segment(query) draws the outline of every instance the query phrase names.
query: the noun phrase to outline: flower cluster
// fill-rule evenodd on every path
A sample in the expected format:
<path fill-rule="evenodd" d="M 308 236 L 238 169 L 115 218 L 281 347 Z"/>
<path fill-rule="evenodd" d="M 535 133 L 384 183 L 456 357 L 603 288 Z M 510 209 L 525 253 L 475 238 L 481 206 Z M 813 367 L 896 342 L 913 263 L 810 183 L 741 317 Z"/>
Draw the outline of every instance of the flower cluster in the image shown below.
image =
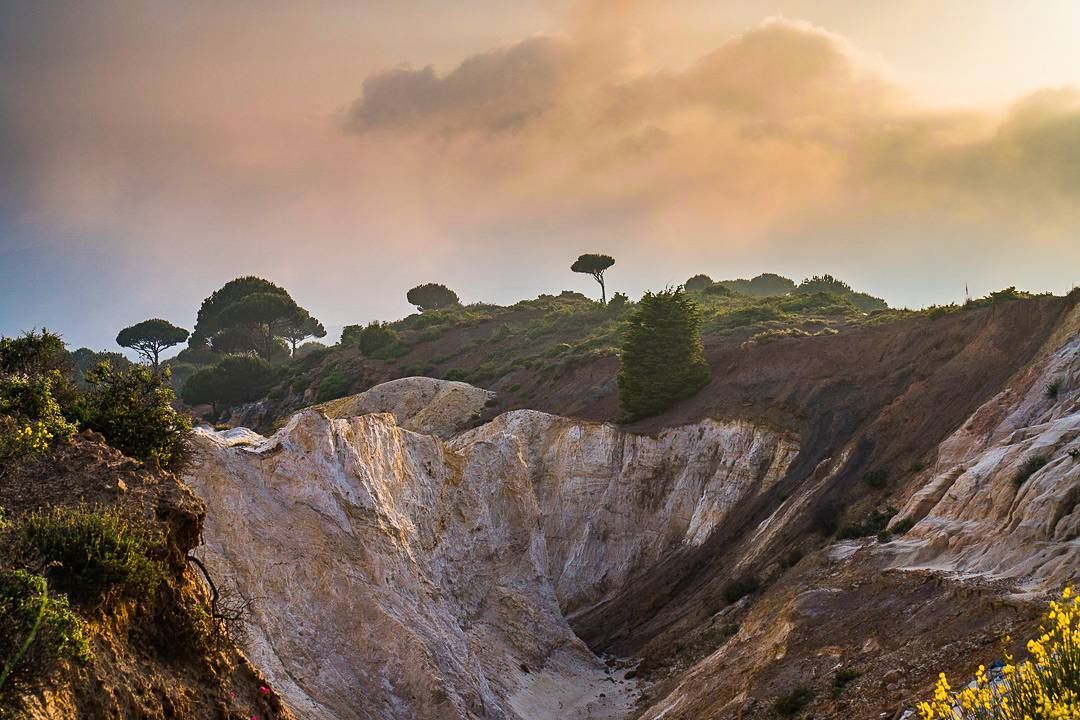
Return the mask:
<path fill-rule="evenodd" d="M 944 673 L 940 674 L 932 700 L 918 704 L 922 720 L 1080 720 L 1080 597 L 1070 588 L 1066 588 L 1059 599 L 1051 601 L 1038 637 L 1027 642 L 1027 650 L 1031 657 L 1017 664 L 1007 652 L 1000 677 L 990 678 L 984 667 L 980 666 L 973 682 L 958 691 L 953 691 Z"/>

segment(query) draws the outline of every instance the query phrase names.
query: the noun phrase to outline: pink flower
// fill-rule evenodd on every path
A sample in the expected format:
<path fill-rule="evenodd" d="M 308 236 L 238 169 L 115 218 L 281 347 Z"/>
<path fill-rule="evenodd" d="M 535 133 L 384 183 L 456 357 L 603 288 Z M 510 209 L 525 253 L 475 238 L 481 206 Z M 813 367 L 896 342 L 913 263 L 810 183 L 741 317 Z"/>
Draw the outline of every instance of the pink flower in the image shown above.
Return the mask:
<path fill-rule="evenodd" d="M 268 687 L 264 685 L 258 688 L 259 692 L 263 695 L 265 696 L 269 695 L 271 691 L 269 687 Z"/>

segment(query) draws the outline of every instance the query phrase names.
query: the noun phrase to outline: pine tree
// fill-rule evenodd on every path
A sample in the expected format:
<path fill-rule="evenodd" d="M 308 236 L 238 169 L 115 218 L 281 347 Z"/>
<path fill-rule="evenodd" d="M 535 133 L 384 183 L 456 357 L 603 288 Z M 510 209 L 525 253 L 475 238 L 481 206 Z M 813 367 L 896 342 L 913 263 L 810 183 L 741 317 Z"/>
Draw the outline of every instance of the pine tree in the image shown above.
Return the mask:
<path fill-rule="evenodd" d="M 681 287 L 656 293 L 646 292 L 632 315 L 622 348 L 622 367 L 618 377 L 618 386 L 625 419 L 631 421 L 661 413 L 679 400 L 693 395 L 709 382 L 710 370 L 704 358 L 700 332 L 701 320 L 694 302 L 689 299 Z"/>

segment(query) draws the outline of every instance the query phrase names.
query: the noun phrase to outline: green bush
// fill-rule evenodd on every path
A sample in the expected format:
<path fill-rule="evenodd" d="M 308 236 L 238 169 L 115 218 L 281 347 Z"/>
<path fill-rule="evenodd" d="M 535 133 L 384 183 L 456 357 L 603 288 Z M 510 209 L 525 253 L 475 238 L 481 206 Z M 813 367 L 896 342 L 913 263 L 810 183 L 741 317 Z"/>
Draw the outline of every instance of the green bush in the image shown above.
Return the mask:
<path fill-rule="evenodd" d="M 862 522 L 850 524 L 842 527 L 837 538 L 841 539 L 851 539 L 865 537 L 876 536 L 886 531 L 889 521 L 898 512 L 895 508 L 887 507 L 883 510 L 873 510 L 866 516 Z"/>
<path fill-rule="evenodd" d="M 461 368 L 452 368 L 444 373 L 444 379 L 450 381 L 456 381 L 467 382 L 470 376 L 469 372 Z"/>
<path fill-rule="evenodd" d="M 784 717 L 793 717 L 802 711 L 814 698 L 814 694 L 812 690 L 804 687 L 799 687 L 779 697 L 774 701 L 773 708 L 778 714 Z"/>
<path fill-rule="evenodd" d="M 870 487 L 876 489 L 881 489 L 886 486 L 888 477 L 886 472 L 881 469 L 875 469 L 865 473 L 863 476 L 863 482 Z"/>
<path fill-rule="evenodd" d="M 201 369 L 191 376 L 180 392 L 182 399 L 190 405 L 210 403 L 216 414 L 220 407 L 229 407 L 260 399 L 269 389 L 277 375 L 272 365 L 264 359 L 250 354 L 228 355 L 214 366 Z"/>
<path fill-rule="evenodd" d="M 44 576 L 21 570 L 2 570 L 0 574 L 0 698 L 4 688 L 25 679 L 45 673 L 55 659 L 85 660 L 89 658 L 89 645 L 83 621 L 72 611 L 66 596 L 50 593 Z"/>
<path fill-rule="evenodd" d="M 113 510 L 94 510 L 86 508 L 54 507 L 25 517 L 12 527 L 15 544 L 31 555 L 41 558 L 50 568 L 48 572 L 50 583 L 77 602 L 90 604 L 116 594 L 139 598 L 151 595 L 165 578 L 165 568 L 160 559 L 165 553 L 164 539 L 161 535 L 147 531 Z"/>
<path fill-rule="evenodd" d="M 630 421 L 660 413 L 679 400 L 693 395 L 710 381 L 710 369 L 704 358 L 700 332 L 701 321 L 696 306 L 680 288 L 655 293 L 646 292 L 629 319 L 621 354 L 622 366 L 617 379 L 621 405 L 626 419 Z"/>
<path fill-rule="evenodd" d="M 374 321 L 365 326 L 354 325 L 346 326 L 342 333 L 341 344 L 345 346 L 355 346 L 366 356 L 381 359 L 394 359 L 386 355 L 392 355 L 395 351 L 401 354 L 408 351 L 407 346 L 402 353 L 399 348 L 402 344 L 398 334 L 389 323 Z"/>
<path fill-rule="evenodd" d="M 169 383 L 169 372 L 155 373 L 149 368 L 135 365 L 122 370 L 114 370 L 106 361 L 86 375 L 90 388 L 79 400 L 79 414 L 86 427 L 102 434 L 110 445 L 133 457 L 172 469 L 179 468 L 187 457 L 188 439 L 191 427 L 190 420 L 173 409 L 174 393 Z"/>
<path fill-rule="evenodd" d="M 77 428 L 65 418 L 59 403 L 53 395 L 53 386 L 61 381 L 59 371 L 52 370 L 30 376 L 19 374 L 0 374 L 0 460 L 10 460 L 46 450 L 54 441 L 70 437 Z"/>
<path fill-rule="evenodd" d="M 44 374 L 55 370 L 64 375 L 73 369 L 73 362 L 60 336 L 43 329 L 41 332 L 29 331 L 18 337 L 0 337 L 0 373 L 31 375 Z"/>
<path fill-rule="evenodd" d="M 1036 455 L 1026 459 L 1023 464 L 1019 467 L 1014 477 L 1014 481 L 1017 486 L 1024 484 L 1029 478 L 1045 466 L 1050 462 L 1050 458 L 1045 455 Z"/>
<path fill-rule="evenodd" d="M 351 384 L 351 379 L 337 369 L 330 373 L 321 379 L 319 384 L 316 398 L 318 402 L 324 402 L 342 397 L 348 394 Z"/>
<path fill-rule="evenodd" d="M 766 305 L 758 305 L 737 309 L 723 314 L 716 318 L 715 323 L 718 329 L 734 329 L 759 323 L 784 319 L 784 313 L 773 307 Z"/>

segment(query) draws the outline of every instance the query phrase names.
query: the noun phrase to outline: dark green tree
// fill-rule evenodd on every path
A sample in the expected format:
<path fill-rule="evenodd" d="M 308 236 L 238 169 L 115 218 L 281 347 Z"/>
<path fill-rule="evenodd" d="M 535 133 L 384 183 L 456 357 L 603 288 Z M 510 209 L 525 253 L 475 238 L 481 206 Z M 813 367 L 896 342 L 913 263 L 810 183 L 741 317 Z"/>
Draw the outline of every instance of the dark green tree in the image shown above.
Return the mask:
<path fill-rule="evenodd" d="M 215 334 L 228 325 L 222 321 L 222 316 L 229 306 L 248 295 L 259 293 L 274 293 L 288 296 L 288 292 L 283 288 L 267 280 L 252 276 L 245 276 L 230 281 L 207 297 L 203 302 L 198 312 L 196 325 L 190 341 L 191 346 L 209 343 Z"/>
<path fill-rule="evenodd" d="M 116 337 L 117 345 L 133 349 L 141 356 L 157 371 L 159 365 L 160 355 L 162 351 L 186 341 L 189 335 L 189 331 L 160 318 L 152 318 L 122 329 Z"/>
<path fill-rule="evenodd" d="M 301 310 L 291 297 L 276 293 L 265 292 L 250 294 L 228 306 L 219 318 L 226 330 L 238 328 L 252 332 L 256 342 L 256 349 L 264 358 L 269 359 L 273 356 L 275 347 L 275 338 L 282 336 L 290 322 Z"/>
<path fill-rule="evenodd" d="M 275 372 L 273 366 L 262 358 L 249 355 L 231 355 L 222 359 L 217 365 L 200 369 L 191 376 L 181 390 L 181 398 L 189 405 L 210 404 L 216 416 L 220 409 L 256 400 L 265 394 L 275 379 Z"/>
<path fill-rule="evenodd" d="M 597 281 L 601 288 L 602 294 L 602 302 L 606 305 L 606 290 L 604 276 L 605 271 L 615 264 L 614 258 L 610 256 L 601 254 L 582 254 L 571 266 L 571 271 L 578 273 L 589 274 Z"/>
<path fill-rule="evenodd" d="M 298 306 L 285 289 L 264 279 L 248 276 L 231 281 L 215 292 L 203 302 L 198 314 L 198 322 L 189 343 L 189 348 L 202 348 L 208 346 L 217 354 L 228 353 L 256 352 L 269 360 L 289 355 L 285 341 L 295 345 L 307 337 L 322 337 L 326 329 L 304 309 Z M 202 355 L 182 356 L 182 361 L 204 364 L 207 358 Z M 310 332 L 294 342 L 290 338 L 305 330 Z"/>
<path fill-rule="evenodd" d="M 689 278 L 686 282 L 684 287 L 687 292 L 699 292 L 704 290 L 713 284 L 713 280 L 706 274 L 698 274 Z"/>
<path fill-rule="evenodd" d="M 291 356 L 295 357 L 299 345 L 308 338 L 324 338 L 327 333 L 323 325 L 302 308 L 297 308 L 297 312 L 285 320 L 280 332 L 281 337 L 291 346 Z"/>
<path fill-rule="evenodd" d="M 456 293 L 444 285 L 436 283 L 426 283 L 412 288 L 407 293 L 407 301 L 417 307 L 421 312 L 457 306 L 461 303 Z"/>
<path fill-rule="evenodd" d="M 651 416 L 664 411 L 677 401 L 695 394 L 710 381 L 710 369 L 704 358 L 700 332 L 701 320 L 695 304 L 686 295 L 682 287 L 656 293 L 646 292 L 630 317 L 621 353 L 622 366 L 617 379 L 624 416 L 629 421 Z"/>

